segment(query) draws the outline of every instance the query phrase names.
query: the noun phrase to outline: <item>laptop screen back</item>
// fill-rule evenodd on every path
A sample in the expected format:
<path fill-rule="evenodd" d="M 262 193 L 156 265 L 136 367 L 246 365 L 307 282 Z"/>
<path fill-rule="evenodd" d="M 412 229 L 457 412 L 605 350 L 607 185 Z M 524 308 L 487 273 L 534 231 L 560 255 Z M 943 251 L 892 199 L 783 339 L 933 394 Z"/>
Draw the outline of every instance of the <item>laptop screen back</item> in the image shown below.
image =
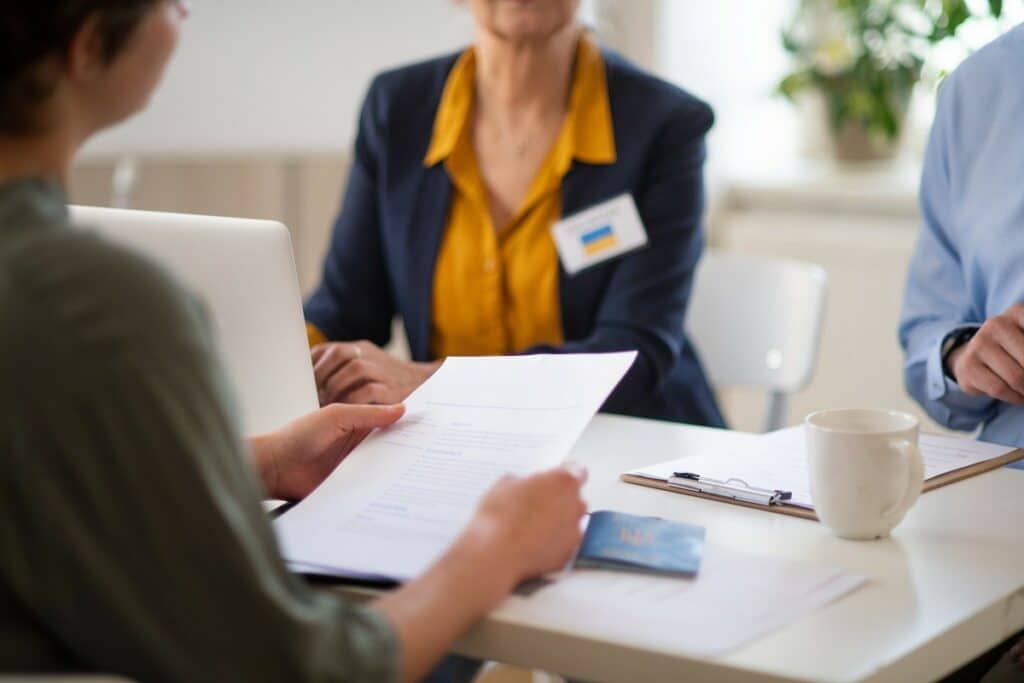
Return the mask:
<path fill-rule="evenodd" d="M 279 222 L 87 207 L 71 207 L 72 222 L 80 228 L 93 230 L 113 241 L 135 249 L 167 269 L 204 301 L 211 315 L 222 356 L 240 402 L 244 433 L 248 436 L 266 432 L 319 407 L 304 325 L 301 297 L 289 233 Z"/>

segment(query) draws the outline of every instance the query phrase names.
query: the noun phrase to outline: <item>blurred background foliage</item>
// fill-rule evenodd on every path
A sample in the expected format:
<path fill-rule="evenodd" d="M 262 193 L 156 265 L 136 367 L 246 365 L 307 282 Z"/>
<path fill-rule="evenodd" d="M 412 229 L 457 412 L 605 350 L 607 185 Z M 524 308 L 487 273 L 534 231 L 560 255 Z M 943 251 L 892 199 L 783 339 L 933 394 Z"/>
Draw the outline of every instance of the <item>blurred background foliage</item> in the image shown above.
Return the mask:
<path fill-rule="evenodd" d="M 985 0 L 974 2 L 963 0 L 800 0 L 792 19 L 782 31 L 782 44 L 793 60 L 795 68 L 778 83 L 778 92 L 795 102 L 801 94 L 814 90 L 823 97 L 830 129 L 837 135 L 853 127 L 879 144 L 894 143 L 900 138 L 913 89 L 922 78 L 923 68 L 936 46 L 956 39 L 960 29 L 971 20 L 979 18 L 999 20 L 1004 13 L 1003 0 Z M 941 70 L 933 74 L 939 78 L 943 75 Z"/>

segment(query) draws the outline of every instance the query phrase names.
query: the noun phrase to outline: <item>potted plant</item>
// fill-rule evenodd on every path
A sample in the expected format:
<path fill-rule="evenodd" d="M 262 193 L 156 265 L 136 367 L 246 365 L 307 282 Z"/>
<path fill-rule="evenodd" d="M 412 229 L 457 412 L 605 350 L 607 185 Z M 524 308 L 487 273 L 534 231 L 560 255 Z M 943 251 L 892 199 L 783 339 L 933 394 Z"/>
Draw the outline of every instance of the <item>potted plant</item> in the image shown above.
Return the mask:
<path fill-rule="evenodd" d="M 891 158 L 897 152 L 913 89 L 921 77 L 923 65 L 933 46 L 954 36 L 959 28 L 974 15 L 967 0 L 800 0 L 794 19 L 782 32 L 783 47 L 795 58 L 795 68 L 778 85 L 779 92 L 793 102 L 807 93 L 818 93 L 822 99 L 835 155 L 841 161 L 877 160 Z M 998 18 L 1003 12 L 1003 0 L 987 0 L 986 14 Z"/>

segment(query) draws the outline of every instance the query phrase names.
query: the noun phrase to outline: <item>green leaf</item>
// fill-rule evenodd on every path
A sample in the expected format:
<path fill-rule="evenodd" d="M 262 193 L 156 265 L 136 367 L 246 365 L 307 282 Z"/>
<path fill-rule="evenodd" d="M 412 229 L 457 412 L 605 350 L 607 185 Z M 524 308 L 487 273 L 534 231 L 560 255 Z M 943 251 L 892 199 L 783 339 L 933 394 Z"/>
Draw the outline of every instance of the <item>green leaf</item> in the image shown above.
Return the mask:
<path fill-rule="evenodd" d="M 801 52 L 803 48 L 793 37 L 791 32 L 788 30 L 783 30 L 781 33 L 781 39 L 784 49 L 791 54 L 797 54 Z"/>
<path fill-rule="evenodd" d="M 806 71 L 797 71 L 787 76 L 777 85 L 777 91 L 791 101 L 795 100 L 797 94 L 804 90 L 812 84 L 811 75 Z"/>
<path fill-rule="evenodd" d="M 877 107 L 877 99 L 868 88 L 857 87 L 849 93 L 845 99 L 845 108 L 851 117 L 862 120 L 867 120 L 871 118 Z"/>
<path fill-rule="evenodd" d="M 989 8 L 993 16 L 997 17 L 997 18 L 1001 17 L 1003 10 L 1003 0 L 988 0 Z"/>

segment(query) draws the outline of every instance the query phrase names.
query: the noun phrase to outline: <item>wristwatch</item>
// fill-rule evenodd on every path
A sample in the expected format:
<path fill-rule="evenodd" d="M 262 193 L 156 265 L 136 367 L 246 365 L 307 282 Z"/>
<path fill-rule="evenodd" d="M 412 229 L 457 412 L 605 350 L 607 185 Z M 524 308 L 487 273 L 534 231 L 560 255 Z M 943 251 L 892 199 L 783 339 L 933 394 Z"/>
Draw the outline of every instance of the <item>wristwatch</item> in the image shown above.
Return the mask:
<path fill-rule="evenodd" d="M 949 358 L 954 351 L 970 341 L 977 333 L 980 327 L 965 327 L 954 331 L 948 335 L 943 341 L 941 348 L 941 358 L 943 371 L 945 375 L 955 382 L 957 381 L 948 363 Z"/>

